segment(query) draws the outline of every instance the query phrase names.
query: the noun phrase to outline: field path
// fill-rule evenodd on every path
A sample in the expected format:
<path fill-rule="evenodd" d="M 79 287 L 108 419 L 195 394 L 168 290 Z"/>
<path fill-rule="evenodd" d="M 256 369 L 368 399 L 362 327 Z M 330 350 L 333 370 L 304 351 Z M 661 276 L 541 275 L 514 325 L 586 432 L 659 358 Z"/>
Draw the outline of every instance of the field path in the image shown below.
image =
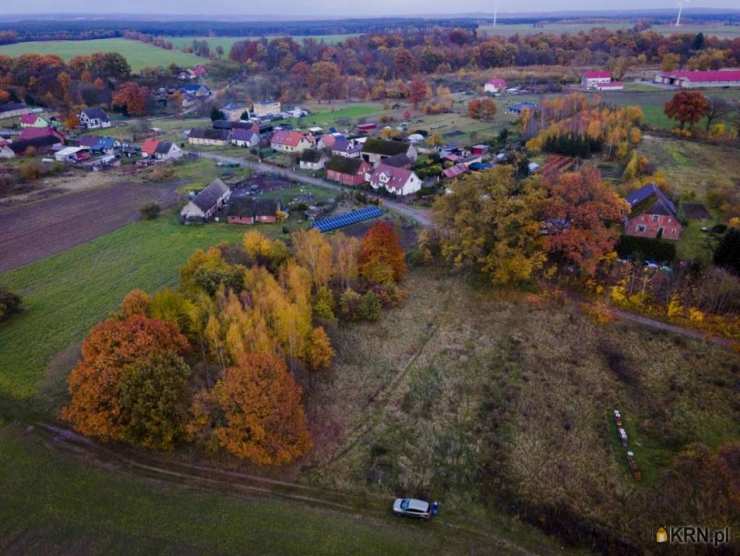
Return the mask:
<path fill-rule="evenodd" d="M 390 500 L 385 496 L 364 493 L 358 494 L 331 490 L 237 471 L 190 463 L 122 447 L 110 447 L 104 446 L 61 426 L 40 422 L 34 431 L 45 439 L 50 446 L 105 469 L 113 467 L 128 470 L 139 476 L 212 491 L 217 490 L 234 496 L 247 497 L 264 496 L 278 498 L 355 516 L 360 519 L 376 521 L 380 526 L 390 518 L 389 506 Z M 463 533 L 478 547 L 485 547 L 486 553 L 521 555 L 532 555 L 531 551 L 495 534 L 446 520 L 442 515 L 429 522 L 430 527 L 453 529 Z"/>
<path fill-rule="evenodd" d="M 237 164 L 261 173 L 277 175 L 299 182 L 336 191 L 347 191 L 348 189 L 337 184 L 318 178 L 301 174 L 292 170 L 261 162 L 257 162 L 241 158 L 226 156 L 208 152 L 199 152 L 191 151 L 198 156 L 219 162 Z M 423 227 L 431 227 L 432 223 L 430 211 L 388 199 L 383 197 L 375 196 L 375 198 L 380 199 L 383 206 L 399 214 L 416 222 Z"/>
<path fill-rule="evenodd" d="M 163 206 L 172 205 L 177 199 L 176 184 L 164 185 L 133 184 L 124 182 L 106 187 L 52 197 L 31 203 L 0 209 L 0 272 L 4 272 L 30 263 L 88 241 L 135 221 L 138 217 L 140 207 L 149 202 L 157 202 Z"/>

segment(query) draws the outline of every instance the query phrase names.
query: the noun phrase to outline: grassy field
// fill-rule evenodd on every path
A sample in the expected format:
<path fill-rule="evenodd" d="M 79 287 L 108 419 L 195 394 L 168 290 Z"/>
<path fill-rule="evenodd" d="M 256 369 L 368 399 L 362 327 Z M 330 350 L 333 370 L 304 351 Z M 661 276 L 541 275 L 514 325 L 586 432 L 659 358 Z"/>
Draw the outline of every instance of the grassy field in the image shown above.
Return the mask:
<path fill-rule="evenodd" d="M 57 255 L 0 275 L 0 283 L 23 296 L 25 311 L 0 327 L 0 396 L 29 399 L 45 385 L 45 370 L 54 356 L 82 339 L 88 329 L 117 306 L 124 295 L 134 287 L 150 291 L 176 283 L 179 268 L 196 249 L 227 241 L 237 241 L 245 231 L 243 227 L 215 224 L 204 226 L 181 226 L 173 215 L 168 214 L 153 222 L 138 222 Z M 278 225 L 264 225 L 259 228 L 269 233 L 278 233 Z"/>
<path fill-rule="evenodd" d="M 19 428 L 0 424 L 0 552 L 11 554 L 183 554 L 338 555 L 417 554 L 421 551 L 428 553 L 467 554 L 453 532 L 444 528 L 377 518 L 370 519 L 312 508 L 304 504 L 260 498 L 237 498 L 217 491 L 207 492 L 149 481 L 112 470 L 89 467 L 44 445 L 38 438 L 21 434 Z"/>
<path fill-rule="evenodd" d="M 526 35 L 541 33 L 551 33 L 558 34 L 587 32 L 595 28 L 605 28 L 611 31 L 633 28 L 635 22 L 622 22 L 606 21 L 604 22 L 597 22 L 569 23 L 565 22 L 545 23 L 536 27 L 531 24 L 507 24 L 501 21 L 495 28 L 491 25 L 479 26 L 479 33 L 486 35 L 510 36 L 515 34 Z M 678 34 L 694 34 L 701 32 L 708 36 L 716 36 L 722 38 L 734 39 L 740 36 L 740 26 L 710 23 L 706 24 L 684 24 L 678 27 L 670 24 L 653 25 L 650 30 L 665 35 Z"/>
<path fill-rule="evenodd" d="M 206 61 L 204 59 L 178 50 L 166 50 L 138 41 L 123 39 L 97 39 L 84 41 L 44 41 L 19 43 L 0 46 L 0 55 L 17 56 L 30 53 L 47 54 L 56 54 L 67 60 L 80 55 L 88 55 L 98 52 L 116 52 L 122 54 L 127 60 L 133 71 L 138 71 L 146 67 L 167 66 L 173 63 L 184 67 L 190 67 Z"/>
<path fill-rule="evenodd" d="M 193 40 L 203 41 L 204 40 L 208 41 L 209 47 L 214 54 L 217 47 L 222 47 L 224 51 L 224 56 L 227 57 L 232 46 L 235 42 L 251 39 L 255 39 L 262 38 L 256 36 L 242 37 L 232 36 L 234 37 L 220 36 L 213 37 L 207 36 L 180 36 L 176 37 L 166 37 L 168 41 L 172 42 L 176 49 L 184 49 L 192 46 Z M 358 34 L 331 34 L 329 35 L 301 36 L 293 36 L 292 38 L 298 42 L 311 38 L 331 44 L 336 44 Z M 282 35 L 270 35 L 265 38 L 271 39 L 280 37 Z"/>
<path fill-rule="evenodd" d="M 308 398 L 311 420 L 321 424 L 313 482 L 343 488 L 362 488 L 378 493 L 408 492 L 443 500 L 446 515 L 505 531 L 525 544 L 529 534 L 500 520 L 499 508 L 508 501 L 517 507 L 560 508 L 564 528 L 572 511 L 580 522 L 596 521 L 637 543 L 657 526 L 666 509 L 660 506 L 668 467 L 675 454 L 690 442 L 701 441 L 713 447 L 740 437 L 738 409 L 733 401 L 733 370 L 740 362 L 740 356 L 699 341 L 691 341 L 624 324 L 598 325 L 580 312 L 576 304 L 473 287 L 457 278 L 417 269 L 405 284 L 410 298 L 376 325 L 343 327 L 333 335 L 338 356 L 334 370 Z M 617 407 L 624 413 L 643 481 L 637 484 L 628 472 L 623 448 L 615 439 L 611 411 Z"/>

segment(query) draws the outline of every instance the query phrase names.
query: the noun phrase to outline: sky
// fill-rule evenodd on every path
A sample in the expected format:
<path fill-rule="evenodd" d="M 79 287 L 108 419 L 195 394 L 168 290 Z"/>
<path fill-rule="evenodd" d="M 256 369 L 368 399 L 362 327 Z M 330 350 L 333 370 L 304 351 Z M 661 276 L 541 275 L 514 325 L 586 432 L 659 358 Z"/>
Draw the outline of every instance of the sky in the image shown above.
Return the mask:
<path fill-rule="evenodd" d="M 455 13 L 492 12 L 494 3 L 498 3 L 499 13 L 536 11 L 642 9 L 674 8 L 679 0 L 621 0 L 617 2 L 602 0 L 531 0 L 524 2 L 517 0 L 460 0 L 454 3 L 447 0 L 373 0 L 371 4 L 353 2 L 345 0 L 283 0 L 277 4 L 274 0 L 130 0 L 124 2 L 113 2 L 102 0 L 0 0 L 0 15 L 65 13 L 70 14 L 99 14 L 122 13 L 142 15 L 151 14 L 213 15 L 276 16 L 286 19 L 298 16 L 322 17 L 383 15 L 434 15 Z M 693 0 L 688 5 L 688 11 L 694 6 L 717 8 L 738 8 L 737 0 Z"/>

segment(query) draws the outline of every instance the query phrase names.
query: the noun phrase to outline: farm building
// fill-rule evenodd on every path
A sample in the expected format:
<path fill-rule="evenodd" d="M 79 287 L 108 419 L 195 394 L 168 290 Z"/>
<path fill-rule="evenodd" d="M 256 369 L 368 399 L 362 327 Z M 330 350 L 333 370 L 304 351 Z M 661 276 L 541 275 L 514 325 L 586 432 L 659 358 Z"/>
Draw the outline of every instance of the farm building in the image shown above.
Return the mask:
<path fill-rule="evenodd" d="M 93 129 L 108 128 L 112 125 L 109 117 L 105 111 L 99 107 L 97 108 L 88 108 L 81 111 L 79 115 L 80 126 L 86 129 Z"/>
<path fill-rule="evenodd" d="M 702 71 L 679 70 L 670 72 L 659 72 L 656 76 L 654 81 L 661 84 L 674 86 L 682 88 L 723 87 L 740 87 L 740 70 L 724 70 Z"/>
<path fill-rule="evenodd" d="M 326 178 L 330 180 L 338 182 L 345 185 L 356 186 L 363 184 L 366 180 L 365 175 L 370 169 L 370 164 L 359 158 L 350 158 L 339 156 L 334 156 L 326 163 Z"/>
<path fill-rule="evenodd" d="M 385 159 L 395 155 L 404 154 L 414 162 L 417 157 L 417 151 L 413 146 L 405 142 L 375 138 L 370 138 L 364 144 L 362 150 L 362 158 L 375 166 Z"/>
<path fill-rule="evenodd" d="M 506 89 L 507 85 L 506 81 L 502 79 L 497 78 L 493 78 L 484 83 L 484 92 L 490 94 L 500 94 Z"/>
<path fill-rule="evenodd" d="M 113 152 L 116 148 L 120 147 L 120 142 L 112 137 L 97 136 L 91 135 L 88 135 L 77 138 L 78 145 L 89 148 L 94 153 L 108 153 Z"/>
<path fill-rule="evenodd" d="M 189 222 L 202 222 L 209 219 L 229 200 L 231 192 L 229 188 L 221 179 L 217 178 L 188 202 L 182 209 L 180 213 L 181 220 L 186 223 Z"/>
<path fill-rule="evenodd" d="M 279 101 L 265 100 L 262 101 L 253 103 L 252 111 L 252 115 L 258 117 L 262 117 L 281 113 L 281 104 Z"/>
<path fill-rule="evenodd" d="M 227 221 L 231 224 L 238 224 L 249 225 L 257 223 L 275 223 L 278 219 L 278 211 L 280 211 L 280 205 L 278 201 L 271 199 L 257 199 L 239 198 L 241 199 L 230 200 L 227 215 Z"/>
<path fill-rule="evenodd" d="M 599 86 L 609 84 L 612 80 L 611 73 L 608 71 L 586 71 L 581 76 L 581 85 L 583 89 L 598 89 Z"/>
<path fill-rule="evenodd" d="M 371 187 L 376 190 L 383 189 L 392 194 L 404 196 L 412 194 L 420 190 L 422 185 L 421 179 L 412 171 L 406 168 L 398 168 L 381 163 L 370 175 L 369 180 Z"/>
<path fill-rule="evenodd" d="M 188 143 L 198 145 L 221 146 L 226 145 L 229 139 L 229 131 L 219 129 L 193 128 L 188 135 Z"/>
<path fill-rule="evenodd" d="M 357 124 L 357 128 L 358 132 L 365 134 L 369 133 L 377 128 L 377 123 L 369 122 L 365 123 Z"/>
<path fill-rule="evenodd" d="M 625 234 L 640 237 L 674 240 L 679 240 L 683 228 L 679 221 L 675 205 L 655 184 L 649 184 L 628 194 L 626 200 L 632 210 L 625 223 Z"/>
<path fill-rule="evenodd" d="M 467 165 L 460 163 L 449 168 L 445 169 L 442 173 L 445 178 L 449 179 L 453 179 L 463 174 L 468 173 L 469 169 Z"/>
<path fill-rule="evenodd" d="M 24 155 L 30 152 L 34 152 L 36 154 L 45 154 L 53 151 L 55 147 L 63 143 L 56 136 L 50 135 L 41 136 L 23 140 L 20 139 L 12 141 L 9 145 L 10 149 L 14 152 L 16 156 Z"/>
<path fill-rule="evenodd" d="M 307 149 L 301 154 L 299 164 L 301 169 L 310 170 L 319 170 L 324 168 L 328 157 L 322 152 L 314 149 Z"/>
<path fill-rule="evenodd" d="M 232 130 L 229 134 L 229 140 L 231 144 L 236 146 L 250 148 L 258 146 L 260 141 L 260 137 L 259 132 L 255 131 L 252 129 L 242 129 L 238 128 Z"/>
<path fill-rule="evenodd" d="M 314 140 L 312 135 L 300 131 L 290 130 L 279 130 L 274 133 L 271 139 L 271 148 L 277 151 L 291 153 L 300 153 L 314 146 Z"/>

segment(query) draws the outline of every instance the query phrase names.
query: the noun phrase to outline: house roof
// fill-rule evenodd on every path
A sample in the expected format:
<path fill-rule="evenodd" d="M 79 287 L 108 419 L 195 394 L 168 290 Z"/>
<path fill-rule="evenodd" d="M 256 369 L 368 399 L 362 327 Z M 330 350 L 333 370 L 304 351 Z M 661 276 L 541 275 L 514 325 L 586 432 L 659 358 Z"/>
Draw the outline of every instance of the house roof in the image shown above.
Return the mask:
<path fill-rule="evenodd" d="M 711 70 L 707 71 L 695 70 L 677 70 L 679 71 L 665 72 L 660 74 L 675 79 L 682 79 L 694 82 L 709 82 L 740 81 L 740 70 Z"/>
<path fill-rule="evenodd" d="M 391 140 L 387 140 L 376 138 L 369 138 L 365 143 L 362 150 L 366 153 L 376 154 L 390 156 L 407 152 L 410 145 L 404 142 Z"/>
<path fill-rule="evenodd" d="M 273 143 L 294 147 L 296 147 L 305 136 L 303 132 L 292 130 L 278 130 L 273 135 L 271 141 Z"/>
<path fill-rule="evenodd" d="M 228 216 L 248 217 L 273 216 L 280 209 L 280 205 L 277 200 L 271 199 L 258 199 L 241 198 L 237 199 L 233 199 L 229 201 Z"/>
<path fill-rule="evenodd" d="M 252 122 L 237 121 L 219 120 L 215 120 L 213 123 L 213 129 L 254 129 L 255 131 L 259 129 L 259 126 Z"/>
<path fill-rule="evenodd" d="M 401 153 L 386 158 L 383 162 L 387 165 L 397 167 L 409 167 L 414 163 L 405 153 Z"/>
<path fill-rule="evenodd" d="M 353 142 L 342 136 L 342 137 L 337 138 L 332 147 L 332 152 L 338 152 L 350 154 L 353 153 L 357 153 L 362 151 L 362 145 Z"/>
<path fill-rule="evenodd" d="M 220 140 L 224 141 L 228 140 L 229 136 L 228 131 L 222 129 L 194 128 L 189 132 L 189 137 L 192 138 L 214 140 Z"/>
<path fill-rule="evenodd" d="M 92 107 L 94 108 L 89 108 L 82 110 L 82 113 L 86 115 L 89 119 L 98 119 L 102 121 L 110 121 L 109 117 L 105 111 L 101 108 L 97 107 Z"/>
<path fill-rule="evenodd" d="M 23 124 L 31 125 L 35 123 L 41 117 L 40 115 L 31 113 L 32 114 L 25 114 L 21 116 L 20 121 Z"/>
<path fill-rule="evenodd" d="M 160 141 L 154 138 L 149 139 L 145 140 L 141 147 L 142 152 L 150 156 L 156 152 L 157 147 Z"/>
<path fill-rule="evenodd" d="M 346 144 L 346 138 L 339 136 L 332 134 L 325 134 L 321 136 L 320 140 L 323 144 L 325 146 L 333 149 L 336 145 L 338 140 L 342 137 Z"/>
<path fill-rule="evenodd" d="M 231 130 L 229 137 L 230 140 L 251 141 L 254 137 L 260 135 L 251 129 L 236 128 Z"/>
<path fill-rule="evenodd" d="M 159 142 L 156 147 L 155 152 L 158 154 L 168 154 L 173 146 L 172 142 L 162 141 L 164 142 Z"/>
<path fill-rule="evenodd" d="M 654 184 L 649 184 L 629 193 L 626 198 L 632 210 L 633 215 L 642 214 L 659 214 L 677 217 L 677 212 L 674 203 Z"/>
<path fill-rule="evenodd" d="M 229 187 L 219 178 L 217 178 L 202 190 L 193 198 L 192 202 L 204 212 L 210 209 L 229 191 Z"/>
<path fill-rule="evenodd" d="M 443 172 L 444 177 L 449 178 L 454 178 L 467 172 L 468 172 L 468 167 L 464 164 L 456 164 L 456 165 L 446 169 Z"/>
<path fill-rule="evenodd" d="M 505 88 L 506 86 L 506 82 L 504 79 L 496 78 L 490 78 L 486 83 L 494 86 L 498 88 Z"/>
<path fill-rule="evenodd" d="M 43 137 L 53 137 L 57 139 L 57 142 L 61 142 L 63 139 L 63 135 L 57 131 L 50 127 L 45 127 L 41 128 L 24 128 L 19 135 L 18 139 L 23 141 Z"/>
<path fill-rule="evenodd" d="M 364 165 L 364 161 L 360 158 L 349 158 L 341 156 L 333 156 L 326 165 L 326 169 L 344 174 L 355 175 L 359 173 Z"/>
<path fill-rule="evenodd" d="M 301 155 L 300 160 L 303 162 L 317 163 L 321 161 L 322 157 L 324 156 L 322 152 L 314 149 L 305 149 Z"/>
<path fill-rule="evenodd" d="M 583 72 L 582 77 L 585 78 L 611 78 L 611 74 L 609 71 L 597 70 L 587 71 Z"/>
<path fill-rule="evenodd" d="M 400 168 L 391 166 L 381 163 L 373 172 L 370 179 L 370 183 L 374 186 L 381 186 L 389 190 L 401 190 L 413 173 L 410 169 Z"/>

